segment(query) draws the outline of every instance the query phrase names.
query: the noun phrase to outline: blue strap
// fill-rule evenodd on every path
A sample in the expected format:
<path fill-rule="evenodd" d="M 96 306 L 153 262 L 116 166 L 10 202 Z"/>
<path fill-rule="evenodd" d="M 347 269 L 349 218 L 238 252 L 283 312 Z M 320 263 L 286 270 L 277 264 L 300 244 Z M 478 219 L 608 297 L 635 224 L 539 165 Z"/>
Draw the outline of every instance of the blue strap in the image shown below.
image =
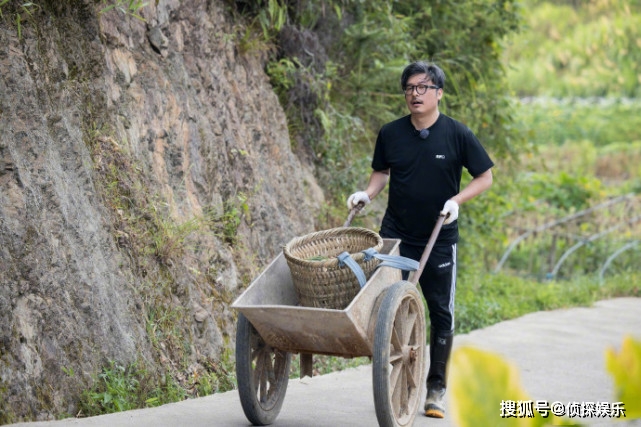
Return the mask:
<path fill-rule="evenodd" d="M 359 282 L 361 289 L 365 285 L 367 280 L 365 275 L 362 269 L 354 259 L 350 255 L 347 251 L 345 251 L 337 256 L 339 263 L 341 267 L 346 265 L 353 271 L 357 278 Z"/>
<path fill-rule="evenodd" d="M 362 251 L 365 255 L 364 262 L 374 258 L 378 259 L 382 261 L 378 267 L 385 266 L 400 269 L 404 271 L 414 271 L 418 270 L 420 263 L 417 261 L 410 258 L 394 255 L 390 255 L 382 254 L 378 253 L 375 249 L 371 248 Z"/>
<path fill-rule="evenodd" d="M 409 258 L 400 256 L 381 254 L 372 248 L 362 251 L 365 255 L 364 261 L 370 261 L 373 257 L 382 261 L 377 267 L 385 266 L 400 269 L 406 271 L 416 271 L 419 267 L 419 262 Z M 348 266 L 355 274 L 359 282 L 361 288 L 366 284 L 367 280 L 365 274 L 360 266 L 350 255 L 347 251 L 345 251 L 337 256 L 339 263 L 339 267 Z"/>

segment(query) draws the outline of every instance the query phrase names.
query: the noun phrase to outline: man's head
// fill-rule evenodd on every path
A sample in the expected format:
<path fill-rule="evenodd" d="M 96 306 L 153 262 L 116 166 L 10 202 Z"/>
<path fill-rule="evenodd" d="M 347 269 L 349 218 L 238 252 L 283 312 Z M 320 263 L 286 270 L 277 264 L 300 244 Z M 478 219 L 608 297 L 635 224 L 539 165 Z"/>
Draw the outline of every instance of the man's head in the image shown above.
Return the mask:
<path fill-rule="evenodd" d="M 409 78 L 418 74 L 425 74 L 432 84 L 442 89 L 445 83 L 445 74 L 441 68 L 434 64 L 421 61 L 410 63 L 403 71 L 401 78 L 401 86 L 402 90 L 405 90 Z"/>
<path fill-rule="evenodd" d="M 433 117 L 435 113 L 438 114 L 438 108 L 443 92 L 443 86 L 445 82 L 445 74 L 438 66 L 420 61 L 409 64 L 404 70 L 401 77 L 401 82 L 402 88 L 405 94 L 405 100 L 408 108 L 413 116 Z"/>

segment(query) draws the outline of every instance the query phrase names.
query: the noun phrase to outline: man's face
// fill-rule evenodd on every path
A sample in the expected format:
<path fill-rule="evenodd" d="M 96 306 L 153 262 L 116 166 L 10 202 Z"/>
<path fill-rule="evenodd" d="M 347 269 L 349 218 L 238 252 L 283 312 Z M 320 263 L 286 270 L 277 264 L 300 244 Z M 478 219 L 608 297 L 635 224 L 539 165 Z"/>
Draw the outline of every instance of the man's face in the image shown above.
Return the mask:
<path fill-rule="evenodd" d="M 405 92 L 405 99 L 411 114 L 422 114 L 431 113 L 438 108 L 438 103 L 442 96 L 442 89 L 427 88 L 424 94 L 420 95 L 417 87 L 409 93 Z M 410 77 L 407 82 L 406 88 L 425 86 L 435 86 L 426 74 L 418 74 Z"/>

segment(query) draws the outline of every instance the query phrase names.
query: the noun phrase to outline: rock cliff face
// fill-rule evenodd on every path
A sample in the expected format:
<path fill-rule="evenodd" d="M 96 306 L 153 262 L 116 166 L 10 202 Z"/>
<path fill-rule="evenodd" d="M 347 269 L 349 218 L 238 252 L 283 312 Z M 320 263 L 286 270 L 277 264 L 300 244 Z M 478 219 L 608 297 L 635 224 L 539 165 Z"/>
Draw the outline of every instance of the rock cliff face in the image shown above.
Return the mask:
<path fill-rule="evenodd" d="M 42 419 L 77 413 L 78 393 L 90 387 L 93 376 L 110 361 L 143 363 L 160 374 L 168 369 L 177 378 L 219 359 L 224 347 L 233 347 L 234 315 L 229 306 L 251 280 L 291 237 L 311 232 L 324 197 L 309 168 L 291 152 L 285 116 L 265 74 L 260 51 L 241 52 L 223 2 L 214 0 L 153 0 L 142 12 L 145 23 L 114 10 L 100 15 L 101 4 L 93 1 L 43 1 L 19 27 L 10 19 L 18 5 L 3 9 L 5 19 L 0 20 L 0 331 L 0 422 Z"/>

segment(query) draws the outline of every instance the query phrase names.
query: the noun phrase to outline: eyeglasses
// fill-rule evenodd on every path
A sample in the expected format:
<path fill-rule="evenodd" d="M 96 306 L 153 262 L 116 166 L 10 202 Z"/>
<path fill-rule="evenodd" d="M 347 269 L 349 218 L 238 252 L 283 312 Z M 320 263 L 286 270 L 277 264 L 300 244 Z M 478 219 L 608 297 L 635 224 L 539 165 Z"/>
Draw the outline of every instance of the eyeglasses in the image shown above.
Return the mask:
<path fill-rule="evenodd" d="M 412 95 L 414 92 L 415 89 L 418 95 L 422 95 L 426 93 L 428 89 L 440 89 L 440 87 L 433 85 L 425 85 L 422 84 L 418 85 L 410 85 L 405 87 L 404 91 L 405 95 Z"/>

